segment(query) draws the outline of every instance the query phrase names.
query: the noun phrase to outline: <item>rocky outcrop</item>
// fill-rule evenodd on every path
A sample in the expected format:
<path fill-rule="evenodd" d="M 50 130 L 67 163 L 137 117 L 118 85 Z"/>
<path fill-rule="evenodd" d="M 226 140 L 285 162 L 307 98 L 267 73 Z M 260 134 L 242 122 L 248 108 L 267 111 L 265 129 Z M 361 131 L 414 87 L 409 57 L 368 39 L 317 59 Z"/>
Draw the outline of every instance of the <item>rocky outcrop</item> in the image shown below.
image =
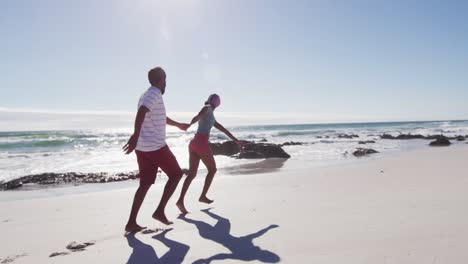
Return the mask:
<path fill-rule="evenodd" d="M 357 148 L 353 153 L 354 156 L 359 157 L 365 156 L 370 154 L 379 153 L 379 152 L 373 149 Z"/>
<path fill-rule="evenodd" d="M 82 173 L 70 172 L 68 173 L 45 173 L 25 176 L 20 178 L 5 182 L 0 182 L 0 190 L 9 190 L 16 189 L 22 187 L 26 184 L 53 185 L 66 184 L 98 183 L 122 181 L 135 179 L 139 176 L 137 172 L 121 173 L 116 174 L 100 173 Z"/>
<path fill-rule="evenodd" d="M 240 158 L 246 157 L 252 158 L 256 157 L 261 158 L 290 158 L 291 156 L 284 151 L 281 147 L 280 145 L 263 143 L 255 143 L 253 144 L 246 144 L 243 148 L 243 153 L 242 153 L 237 157 Z"/>
<path fill-rule="evenodd" d="M 437 141 L 438 140 L 443 139 L 452 140 L 463 141 L 465 140 L 465 136 L 446 137 L 447 136 L 441 135 L 432 135 L 424 136 L 420 134 L 401 134 L 397 136 L 395 136 L 388 134 L 382 134 L 384 135 L 380 135 L 381 139 L 400 140 L 418 139 L 433 140 Z M 438 143 L 433 143 L 436 144 Z"/>
<path fill-rule="evenodd" d="M 451 143 L 447 137 L 443 136 L 438 136 L 435 141 L 430 142 L 429 146 L 447 146 L 451 145 Z"/>
<path fill-rule="evenodd" d="M 351 134 L 338 134 L 337 137 L 340 138 L 351 139 L 355 138 L 359 138 L 359 135 Z"/>
<path fill-rule="evenodd" d="M 263 159 L 266 157 L 262 154 L 254 151 L 245 151 L 247 152 L 242 152 L 238 154 L 237 158 L 240 159 Z"/>
<path fill-rule="evenodd" d="M 280 145 L 281 146 L 291 146 L 300 145 L 304 145 L 307 143 L 299 142 L 289 141 L 291 142 L 286 142 Z"/>
<path fill-rule="evenodd" d="M 380 137 L 383 139 L 401 140 L 416 139 L 423 139 L 427 138 L 423 136 L 424 135 L 416 134 L 401 134 L 397 136 L 393 136 L 389 134 L 384 134 Z"/>
<path fill-rule="evenodd" d="M 366 141 L 359 141 L 358 144 L 372 144 L 377 142 L 373 140 L 368 140 Z"/>
<path fill-rule="evenodd" d="M 233 156 L 237 154 L 236 158 L 243 159 L 250 159 L 273 158 L 290 158 L 290 155 L 283 150 L 280 145 L 269 143 L 257 143 L 249 142 L 244 145 L 242 154 L 239 147 L 235 142 L 231 141 L 227 141 L 222 143 L 210 143 L 210 146 L 214 155 L 218 155 Z"/>
<path fill-rule="evenodd" d="M 210 147 L 212 151 L 213 155 L 219 155 L 232 156 L 239 153 L 240 151 L 240 147 L 233 141 L 226 141 L 222 143 L 210 143 Z"/>

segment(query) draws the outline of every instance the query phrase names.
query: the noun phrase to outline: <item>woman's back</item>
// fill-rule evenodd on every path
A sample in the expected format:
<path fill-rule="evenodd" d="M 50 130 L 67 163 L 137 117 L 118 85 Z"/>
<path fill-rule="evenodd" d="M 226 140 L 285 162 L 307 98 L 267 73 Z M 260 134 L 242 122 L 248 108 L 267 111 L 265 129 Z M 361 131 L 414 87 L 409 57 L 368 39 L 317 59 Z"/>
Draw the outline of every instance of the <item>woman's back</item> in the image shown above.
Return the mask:
<path fill-rule="evenodd" d="M 214 116 L 213 109 L 210 105 L 206 105 L 206 112 L 203 116 L 198 122 L 198 126 L 197 133 L 204 134 L 210 134 L 211 129 L 214 125 L 216 121 Z"/>

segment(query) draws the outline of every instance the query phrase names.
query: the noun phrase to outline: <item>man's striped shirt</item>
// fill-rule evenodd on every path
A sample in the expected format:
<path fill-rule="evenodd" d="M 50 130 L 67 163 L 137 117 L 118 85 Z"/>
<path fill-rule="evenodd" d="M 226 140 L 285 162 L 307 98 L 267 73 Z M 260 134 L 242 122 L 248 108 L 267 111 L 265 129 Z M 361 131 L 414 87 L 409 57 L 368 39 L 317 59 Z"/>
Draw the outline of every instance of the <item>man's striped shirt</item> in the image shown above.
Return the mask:
<path fill-rule="evenodd" d="M 138 109 L 142 106 L 147 107 L 150 111 L 146 113 L 142 126 L 136 148 L 136 150 L 147 152 L 159 150 L 166 145 L 166 112 L 161 91 L 152 85 L 140 98 L 138 105 Z"/>

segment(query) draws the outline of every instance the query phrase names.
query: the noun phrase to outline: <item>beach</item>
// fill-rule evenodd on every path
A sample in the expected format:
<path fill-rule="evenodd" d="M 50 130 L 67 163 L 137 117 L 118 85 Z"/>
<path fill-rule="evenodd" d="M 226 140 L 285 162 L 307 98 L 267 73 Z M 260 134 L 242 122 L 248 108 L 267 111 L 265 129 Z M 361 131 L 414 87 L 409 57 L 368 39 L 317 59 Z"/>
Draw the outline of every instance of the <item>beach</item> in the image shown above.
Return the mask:
<path fill-rule="evenodd" d="M 47 195 L 48 190 L 0 192 L 0 205 L 2 209 L 0 220 L 0 231 L 3 238 L 0 243 L 0 263 L 202 263 L 208 259 L 218 263 L 235 263 L 240 261 L 296 263 L 464 263 L 468 257 L 466 245 L 468 241 L 468 213 L 463 209 L 468 202 L 468 183 L 467 172 L 468 145 L 461 144 L 449 147 L 429 147 L 397 153 L 377 158 L 360 158 L 354 162 L 335 165 L 310 166 L 306 163 L 291 159 L 277 166 L 270 164 L 263 170 L 242 174 L 224 172 L 217 175 L 209 195 L 216 201 L 211 205 L 200 204 L 197 200 L 203 183 L 203 175 L 195 180 L 186 197 L 186 205 L 190 213 L 184 217 L 179 217 L 173 196 L 165 212 L 174 224 L 167 227 L 153 220 L 151 215 L 159 200 L 165 180 L 159 179 L 150 191 L 139 214 L 139 223 L 153 229 L 153 233 L 124 236 L 124 229 L 137 181 L 128 182 L 118 188 L 95 189 L 86 186 L 81 192 L 66 191 L 77 189 L 64 187 L 58 195 Z M 72 241 L 79 243 L 92 242 L 84 250 L 75 252 L 65 248 Z M 48 257 L 53 253 L 64 253 L 54 257 Z"/>
<path fill-rule="evenodd" d="M 0 1 L 1 58 L 0 143 L 0 264 L 77 264 L 92 263 L 113 264 L 178 263 L 435 264 L 468 264 L 468 172 L 468 48 L 468 1 L 241 1 L 158 0 L 154 1 L 24 1 Z"/>

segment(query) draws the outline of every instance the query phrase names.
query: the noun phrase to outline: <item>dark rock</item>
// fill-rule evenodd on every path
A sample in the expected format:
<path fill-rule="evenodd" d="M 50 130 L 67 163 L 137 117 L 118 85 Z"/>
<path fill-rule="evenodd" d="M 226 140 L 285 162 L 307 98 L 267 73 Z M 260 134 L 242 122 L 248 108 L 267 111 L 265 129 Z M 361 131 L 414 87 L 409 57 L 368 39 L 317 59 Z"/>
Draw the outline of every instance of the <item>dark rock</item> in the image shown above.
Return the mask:
<path fill-rule="evenodd" d="M 237 158 L 242 159 L 263 159 L 266 157 L 260 153 L 253 151 L 247 151 L 245 152 L 241 152 L 237 157 Z"/>
<path fill-rule="evenodd" d="M 366 141 L 359 141 L 359 144 L 370 144 L 377 143 L 373 140 L 370 140 Z"/>
<path fill-rule="evenodd" d="M 251 151 L 256 152 L 264 156 L 264 158 L 290 158 L 290 155 L 285 152 L 279 145 L 273 144 L 261 143 L 263 144 L 246 144 L 243 149 L 244 151 L 242 152 L 247 152 Z"/>
<path fill-rule="evenodd" d="M 369 149 L 360 148 L 356 149 L 353 153 L 353 155 L 357 157 L 361 157 L 367 155 L 376 153 L 380 153 L 379 152 L 373 149 Z"/>
<path fill-rule="evenodd" d="M 338 134 L 337 137 L 340 138 L 344 138 L 348 139 L 359 138 L 359 136 L 354 134 Z"/>
<path fill-rule="evenodd" d="M 418 134 L 401 134 L 397 136 L 396 137 L 389 134 L 384 134 L 380 137 L 383 139 L 403 140 L 414 139 L 422 139 L 426 138 L 422 135 Z"/>
<path fill-rule="evenodd" d="M 298 145 L 302 145 L 306 144 L 302 142 L 297 142 L 289 141 L 291 142 L 286 142 L 280 145 L 281 146 L 290 146 Z"/>
<path fill-rule="evenodd" d="M 210 147 L 213 153 L 213 155 L 222 155 L 231 156 L 236 154 L 240 152 L 240 149 L 238 145 L 233 141 L 226 141 L 222 143 L 210 143 Z"/>
<path fill-rule="evenodd" d="M 424 136 L 419 134 L 415 135 L 409 134 L 401 134 L 397 136 L 396 139 L 424 139 Z"/>
<path fill-rule="evenodd" d="M 15 189 L 19 188 L 23 186 L 23 182 L 20 180 L 16 181 L 12 181 L 4 183 L 2 183 L 2 187 L 3 185 L 5 190 L 11 189 Z"/>
<path fill-rule="evenodd" d="M 465 141 L 465 137 L 463 136 L 457 136 L 456 139 L 458 141 Z"/>
<path fill-rule="evenodd" d="M 264 138 L 259 141 L 260 142 L 267 142 L 267 139 Z"/>
<path fill-rule="evenodd" d="M 395 137 L 389 134 L 383 134 L 381 137 L 381 139 L 395 139 Z"/>
<path fill-rule="evenodd" d="M 429 146 L 447 146 L 451 145 L 451 143 L 447 137 L 443 136 L 439 136 L 435 141 L 430 142 Z"/>
<path fill-rule="evenodd" d="M 101 183 L 126 180 L 133 179 L 137 178 L 137 172 L 122 173 L 114 175 L 109 175 L 106 173 L 80 173 L 70 172 L 68 173 L 45 173 L 25 176 L 6 182 L 0 183 L 0 190 L 11 190 L 16 189 L 27 186 L 32 186 L 31 184 L 54 186 L 62 184 L 71 184 L 94 183 Z"/>
<path fill-rule="evenodd" d="M 290 155 L 283 150 L 280 145 L 273 144 L 269 143 L 256 143 L 248 142 L 244 147 L 243 152 L 255 152 L 259 154 L 259 155 L 256 154 L 238 155 L 237 158 L 247 158 L 247 157 L 251 158 L 255 156 L 260 158 L 261 155 L 265 158 L 290 158 Z M 240 149 L 236 143 L 232 141 L 228 141 L 221 143 L 209 143 L 214 155 L 220 155 L 233 156 L 240 153 Z"/>
<path fill-rule="evenodd" d="M 410 134 L 401 134 L 399 135 L 395 138 L 399 140 L 414 139 L 424 139 L 424 136 L 419 134 L 414 134 L 416 135 Z"/>
<path fill-rule="evenodd" d="M 318 136 L 315 138 L 324 138 L 322 136 Z"/>

